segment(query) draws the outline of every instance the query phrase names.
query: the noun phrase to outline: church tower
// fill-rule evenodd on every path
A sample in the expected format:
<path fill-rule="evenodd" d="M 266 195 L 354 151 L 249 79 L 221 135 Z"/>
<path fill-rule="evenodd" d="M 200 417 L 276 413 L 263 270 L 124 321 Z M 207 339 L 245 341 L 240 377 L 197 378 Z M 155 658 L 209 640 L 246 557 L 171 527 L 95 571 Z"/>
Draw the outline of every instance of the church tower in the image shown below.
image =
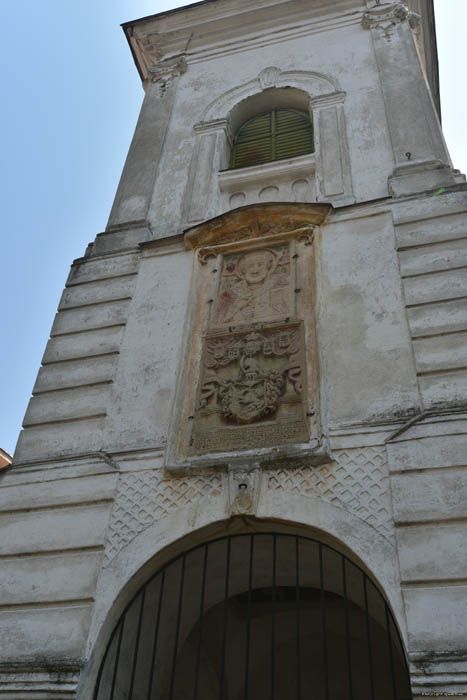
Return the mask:
<path fill-rule="evenodd" d="M 389 700 L 467 695 L 467 274 L 467 190 L 464 176 L 454 169 L 440 128 L 436 41 L 432 0 L 207 0 L 122 25 L 146 94 L 107 226 L 72 265 L 29 404 L 12 465 L 0 474 L 1 522 L 0 697 L 10 700 Z"/>

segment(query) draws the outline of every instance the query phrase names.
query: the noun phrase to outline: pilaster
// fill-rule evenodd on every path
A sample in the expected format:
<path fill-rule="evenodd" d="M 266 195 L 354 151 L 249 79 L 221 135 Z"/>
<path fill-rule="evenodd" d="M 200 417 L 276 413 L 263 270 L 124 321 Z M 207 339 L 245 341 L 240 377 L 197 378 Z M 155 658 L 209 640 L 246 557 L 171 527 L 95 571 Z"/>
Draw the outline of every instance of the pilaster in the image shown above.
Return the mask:
<path fill-rule="evenodd" d="M 363 14 L 362 27 L 371 31 L 376 60 L 380 76 L 390 136 L 392 144 L 395 163 L 393 174 L 389 179 L 389 188 L 392 195 L 401 196 L 456 184 L 450 159 L 430 91 L 420 63 L 412 31 L 419 23 L 419 16 L 410 12 L 403 3 L 386 3 L 381 5 L 372 6 Z"/>
<path fill-rule="evenodd" d="M 155 63 L 148 71 L 149 77 L 143 82 L 146 92 L 135 132 L 125 164 L 107 226 L 107 231 L 119 230 L 124 226 L 145 225 L 167 131 L 171 116 L 179 77 L 187 70 L 186 62 L 183 56 L 178 56 L 172 59 Z"/>
<path fill-rule="evenodd" d="M 352 181 L 345 120 L 344 105 L 345 92 L 336 92 L 332 94 L 317 97 L 310 100 L 310 108 L 315 126 L 315 142 L 317 158 L 317 166 L 316 170 L 317 178 L 317 201 L 331 202 L 335 206 L 343 206 L 355 203 L 355 198 L 352 192 Z"/>
<path fill-rule="evenodd" d="M 227 119 L 214 119 L 207 122 L 203 122 L 195 126 L 196 139 L 194 156 L 191 163 L 185 200 L 186 204 L 185 219 L 188 223 L 193 224 L 212 217 L 217 213 L 217 202 L 219 194 L 217 183 L 218 172 L 223 169 L 224 163 L 228 162 L 229 153 L 232 139 Z"/>

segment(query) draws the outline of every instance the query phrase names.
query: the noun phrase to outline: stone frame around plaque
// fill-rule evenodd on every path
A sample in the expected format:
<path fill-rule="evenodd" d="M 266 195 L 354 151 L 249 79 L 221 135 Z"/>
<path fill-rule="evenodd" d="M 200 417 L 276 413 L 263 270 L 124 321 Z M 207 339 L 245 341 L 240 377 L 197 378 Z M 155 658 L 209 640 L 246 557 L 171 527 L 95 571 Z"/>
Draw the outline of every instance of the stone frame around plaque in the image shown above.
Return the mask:
<path fill-rule="evenodd" d="M 228 464 L 260 455 L 261 462 L 299 454 L 321 462 L 328 457 L 328 450 L 323 448 L 319 404 L 319 356 L 317 350 L 315 319 L 316 296 L 315 283 L 314 237 L 330 207 L 313 205 L 275 205 L 250 207 L 228 213 L 185 234 L 186 247 L 194 247 L 192 297 L 186 353 L 175 406 L 173 425 L 166 454 L 166 469 L 175 470 L 218 464 Z M 290 334 L 294 335 L 294 342 L 286 341 Z"/>

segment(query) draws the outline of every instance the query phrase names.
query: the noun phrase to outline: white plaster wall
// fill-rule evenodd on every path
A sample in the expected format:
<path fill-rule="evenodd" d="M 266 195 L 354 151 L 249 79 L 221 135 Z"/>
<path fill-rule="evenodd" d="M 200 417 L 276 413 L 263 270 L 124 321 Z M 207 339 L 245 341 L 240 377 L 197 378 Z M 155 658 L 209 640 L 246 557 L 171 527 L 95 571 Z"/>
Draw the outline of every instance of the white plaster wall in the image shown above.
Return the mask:
<path fill-rule="evenodd" d="M 383 214 L 379 216 L 361 217 L 335 223 L 331 220 L 322 230 L 318 253 L 319 309 L 319 341 L 330 424 L 355 423 L 365 420 L 386 419 L 394 418 L 397 414 L 417 407 L 419 403 L 410 339 L 403 304 L 391 216 Z"/>
<path fill-rule="evenodd" d="M 354 194 L 358 202 L 387 196 L 387 179 L 393 169 L 393 158 L 386 124 L 384 108 L 370 34 L 357 21 L 354 25 L 317 33 L 280 43 L 248 49 L 242 52 L 191 63 L 188 56 L 188 70 L 179 80 L 172 116 L 163 151 L 149 216 L 152 228 L 156 236 L 165 236 L 178 232 L 181 226 L 181 214 L 187 182 L 188 170 L 195 142 L 194 124 L 202 120 L 207 105 L 228 91 L 256 78 L 263 69 L 269 66 L 276 66 L 283 71 L 301 70 L 321 73 L 337 83 L 340 90 L 346 92 L 344 109 L 346 118 Z"/>
<path fill-rule="evenodd" d="M 166 443 L 178 371 L 186 351 L 183 341 L 185 323 L 191 280 L 192 253 L 181 251 L 173 253 L 143 257 L 125 332 L 120 351 L 119 362 L 109 404 L 104 441 L 109 451 L 150 448 L 163 450 Z"/>

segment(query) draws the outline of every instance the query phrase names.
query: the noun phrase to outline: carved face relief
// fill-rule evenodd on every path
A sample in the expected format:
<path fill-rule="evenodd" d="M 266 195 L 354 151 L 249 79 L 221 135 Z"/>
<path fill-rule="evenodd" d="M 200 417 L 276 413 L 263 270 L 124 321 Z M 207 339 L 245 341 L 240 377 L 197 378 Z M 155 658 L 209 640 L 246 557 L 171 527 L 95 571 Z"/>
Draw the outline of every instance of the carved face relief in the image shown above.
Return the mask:
<path fill-rule="evenodd" d="M 192 437 L 192 453 L 227 451 L 265 445 L 299 441 L 307 439 L 307 428 L 304 405 L 304 385 L 303 376 L 305 371 L 302 330 L 302 325 L 297 323 L 257 331 L 252 329 L 222 335 L 214 334 L 206 337 L 200 389 Z"/>
<path fill-rule="evenodd" d="M 257 250 L 240 254 L 225 256 L 214 319 L 214 325 L 234 324 L 238 323 L 276 320 L 283 319 L 290 315 L 290 263 L 288 246 L 282 246 L 277 248 Z"/>
<path fill-rule="evenodd" d="M 266 250 L 264 251 L 255 251 L 242 255 L 237 263 L 236 269 L 236 273 L 239 278 L 243 278 L 248 285 L 257 285 L 263 283 L 275 267 L 277 258 L 272 251 Z"/>

